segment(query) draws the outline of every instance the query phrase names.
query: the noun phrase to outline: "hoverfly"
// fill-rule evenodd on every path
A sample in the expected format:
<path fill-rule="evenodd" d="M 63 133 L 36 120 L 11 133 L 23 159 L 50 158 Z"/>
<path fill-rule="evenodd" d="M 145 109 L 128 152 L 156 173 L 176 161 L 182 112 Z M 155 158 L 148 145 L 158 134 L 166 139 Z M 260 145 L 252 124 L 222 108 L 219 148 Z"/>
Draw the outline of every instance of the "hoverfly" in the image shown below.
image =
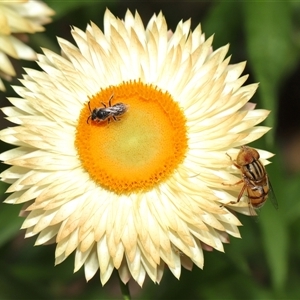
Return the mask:
<path fill-rule="evenodd" d="M 242 175 L 242 179 L 234 184 L 223 184 L 232 186 L 244 183 L 243 186 L 239 194 L 236 202 L 232 201 L 231 200 L 230 204 L 234 204 L 238 203 L 246 190 L 247 192 L 249 208 L 257 209 L 263 206 L 269 195 L 273 205 L 277 210 L 278 206 L 274 193 L 264 166 L 259 159 L 260 157 L 259 153 L 253 148 L 246 146 L 242 146 L 240 151 L 237 156 L 236 160 L 234 160 L 226 153 L 234 165 L 236 167 L 241 171 Z"/>
<path fill-rule="evenodd" d="M 99 122 L 107 120 L 109 125 L 111 118 L 113 118 L 115 122 L 121 120 L 117 117 L 122 115 L 127 111 L 128 107 L 127 105 L 123 103 L 119 103 L 112 105 L 111 104 L 112 98 L 114 97 L 114 93 L 109 99 L 108 103 L 109 105 L 108 106 L 103 102 L 100 103 L 105 107 L 101 108 L 94 108 L 92 111 L 90 105 L 90 100 L 88 103 L 89 108 L 90 112 L 91 113 L 87 119 L 87 123 L 89 124 L 89 120 L 91 119 L 93 121 Z"/>

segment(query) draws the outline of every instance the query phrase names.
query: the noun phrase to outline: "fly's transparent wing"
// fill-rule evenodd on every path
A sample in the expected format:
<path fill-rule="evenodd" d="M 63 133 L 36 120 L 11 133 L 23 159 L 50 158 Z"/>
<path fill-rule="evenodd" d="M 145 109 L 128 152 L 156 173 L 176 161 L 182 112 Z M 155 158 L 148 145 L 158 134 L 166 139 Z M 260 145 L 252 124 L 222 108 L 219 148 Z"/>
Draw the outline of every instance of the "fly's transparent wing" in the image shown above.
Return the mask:
<path fill-rule="evenodd" d="M 271 183 L 269 179 L 269 195 L 268 195 L 270 200 L 271 200 L 272 203 L 276 210 L 277 208 L 278 210 L 278 203 L 273 189 Z"/>

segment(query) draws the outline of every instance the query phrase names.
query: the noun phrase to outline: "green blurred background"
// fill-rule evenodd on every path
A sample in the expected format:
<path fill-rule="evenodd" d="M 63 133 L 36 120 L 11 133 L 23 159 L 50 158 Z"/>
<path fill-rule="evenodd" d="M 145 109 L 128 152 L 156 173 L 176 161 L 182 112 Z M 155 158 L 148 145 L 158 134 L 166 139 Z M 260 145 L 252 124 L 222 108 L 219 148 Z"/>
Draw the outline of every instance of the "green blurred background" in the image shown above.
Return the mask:
<path fill-rule="evenodd" d="M 247 83 L 260 82 L 260 88 L 251 101 L 257 103 L 257 108 L 264 108 L 272 111 L 265 124 L 274 128 L 265 137 L 253 144 L 256 147 L 266 149 L 276 154 L 267 168 L 280 208 L 276 211 L 269 200 L 259 212 L 257 218 L 239 216 L 244 226 L 240 228 L 242 239 L 231 238 L 231 243 L 225 246 L 225 253 L 214 251 L 205 253 L 205 266 L 203 271 L 195 267 L 192 272 L 183 269 L 179 282 L 167 268 L 160 284 L 155 286 L 148 278 L 141 289 L 134 281 L 130 281 L 130 287 L 133 299 L 300 299 L 300 293 L 300 165 L 300 1 L 294 1 L 130 1 L 65 1 L 47 0 L 47 4 L 56 11 L 53 22 L 46 26 L 46 31 L 29 37 L 31 46 L 39 53 L 41 46 L 59 52 L 56 36 L 65 38 L 73 42 L 70 33 L 71 24 L 84 30 L 90 19 L 103 29 L 103 15 L 106 7 L 120 18 L 124 17 L 127 7 L 133 12 L 137 9 L 145 24 L 153 14 L 162 11 L 166 18 L 170 29 L 174 30 L 180 20 L 192 19 L 192 29 L 200 22 L 207 38 L 214 33 L 214 49 L 230 42 L 231 64 L 247 60 L 246 74 L 250 74 Z M 19 230 L 23 220 L 18 214 L 21 206 L 14 206 L 1 203 L 0 211 L 0 299 L 122 299 L 116 272 L 103 288 L 97 274 L 89 283 L 85 282 L 83 270 L 73 274 L 74 256 L 54 268 L 54 257 L 55 245 L 34 247 L 35 238 L 24 240 L 24 231 Z M 24 67 L 38 68 L 35 63 L 22 61 L 13 61 L 20 78 Z M 5 98 L 17 96 L 7 82 L 7 93 L 0 93 L 1 106 L 7 106 Z M 1 183 L 1 199 L 5 199 L 4 191 L 8 187 Z M 1 116 L 1 128 L 8 126 Z M 1 151 L 8 149 L 8 145 L 1 143 Z M 16 78 L 12 83 L 19 84 Z"/>

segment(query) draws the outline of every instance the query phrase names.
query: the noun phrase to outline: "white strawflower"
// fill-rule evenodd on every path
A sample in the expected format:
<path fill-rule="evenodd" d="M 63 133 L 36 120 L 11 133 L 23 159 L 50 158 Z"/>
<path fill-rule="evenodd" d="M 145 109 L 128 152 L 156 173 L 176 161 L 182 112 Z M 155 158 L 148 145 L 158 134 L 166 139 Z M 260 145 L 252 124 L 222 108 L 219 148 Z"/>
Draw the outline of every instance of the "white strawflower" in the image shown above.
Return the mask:
<path fill-rule="evenodd" d="M 14 68 L 9 58 L 12 57 L 16 59 L 35 60 L 37 57 L 35 51 L 25 44 L 18 38 L 21 34 L 28 33 L 32 34 L 36 32 L 44 31 L 44 27 L 42 25 L 51 22 L 50 16 L 54 14 L 53 10 L 49 8 L 46 4 L 40 1 L 35 1 L 17 0 L 15 1 L 0 1 L 0 77 L 1 77 L 6 80 L 11 80 L 11 77 L 16 75 Z M 3 82 L 0 78 L 0 90 L 4 91 L 5 89 Z"/>
<path fill-rule="evenodd" d="M 58 39 L 64 57 L 44 49 L 44 55 L 38 55 L 38 62 L 43 71 L 27 69 L 22 83 L 25 87 L 14 87 L 21 98 L 8 99 L 14 105 L 3 109 L 9 120 L 19 125 L 1 131 L 0 139 L 18 147 L 1 154 L 0 159 L 12 166 L 1 174 L 2 180 L 11 184 L 6 203 L 24 203 L 23 212 L 28 215 L 22 227 L 26 229 L 26 237 L 37 235 L 36 245 L 41 245 L 53 240 L 57 243 L 55 255 L 57 265 L 75 251 L 75 272 L 84 266 L 86 279 L 91 279 L 99 268 L 102 285 L 106 283 L 116 268 L 125 284 L 132 276 L 141 286 L 147 274 L 154 282 L 160 282 L 166 265 L 176 277 L 180 278 L 181 266 L 191 269 L 193 264 L 203 268 L 203 249 L 223 250 L 223 243 L 228 241 L 228 234 L 239 238 L 239 220 L 227 207 L 228 203 L 237 199 L 241 186 L 225 187 L 224 182 L 235 182 L 240 179 L 226 153 L 235 158 L 241 145 L 247 144 L 263 136 L 269 128 L 255 126 L 267 117 L 268 111 L 255 109 L 248 102 L 257 88 L 257 84 L 242 86 L 248 76 L 240 77 L 246 63 L 230 65 L 227 57 L 228 46 L 212 51 L 212 36 L 206 40 L 199 26 L 191 32 L 190 21 L 180 22 L 171 37 L 163 14 L 154 15 L 145 29 L 138 13 L 133 15 L 128 10 L 123 21 L 118 19 L 107 10 L 104 17 L 104 32 L 91 22 L 85 32 L 77 28 L 71 30 L 78 47 L 63 39 Z M 230 205 L 232 209 L 249 215 L 248 202 L 245 196 L 237 205 Z M 126 109 L 115 120 L 111 117 L 120 107 L 118 103 L 126 104 Z M 260 150 L 263 163 L 272 154 Z M 102 113 L 110 113 L 110 123 Z M 109 108 L 108 99 L 115 108 Z"/>

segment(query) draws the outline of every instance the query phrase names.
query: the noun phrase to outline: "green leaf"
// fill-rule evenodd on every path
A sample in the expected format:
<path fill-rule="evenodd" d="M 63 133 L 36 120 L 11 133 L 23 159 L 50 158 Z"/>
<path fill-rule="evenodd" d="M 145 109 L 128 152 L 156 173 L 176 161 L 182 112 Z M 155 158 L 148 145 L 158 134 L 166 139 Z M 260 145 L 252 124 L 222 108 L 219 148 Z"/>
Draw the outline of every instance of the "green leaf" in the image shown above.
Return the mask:
<path fill-rule="evenodd" d="M 50 7 L 55 11 L 55 15 L 53 16 L 54 20 L 58 20 L 66 17 L 71 19 L 71 14 L 76 13 L 77 17 L 83 19 L 86 17 L 86 23 L 93 19 L 96 22 L 99 18 L 99 13 L 101 22 L 103 18 L 103 13 L 102 11 L 106 8 L 108 3 L 104 1 L 98 0 L 86 1 L 66 0 L 62 1 L 52 0 L 45 1 L 48 5 Z M 115 5 L 119 1 L 111 1 L 109 6 L 111 7 Z M 70 25 L 73 23 L 71 21 Z M 75 11 L 78 10 L 78 12 Z"/>
<path fill-rule="evenodd" d="M 288 228 L 285 223 L 284 219 L 280 210 L 276 211 L 271 205 L 266 205 L 262 211 L 260 215 L 260 219 L 259 223 L 262 231 L 263 239 L 262 239 L 264 246 L 266 259 L 267 259 L 270 271 L 271 278 L 273 285 L 274 289 L 279 292 L 283 290 L 286 282 L 288 265 Z"/>
<path fill-rule="evenodd" d="M 253 1 L 243 1 L 244 21 L 248 55 L 251 67 L 255 76 L 255 80 L 260 82 L 260 86 L 258 90 L 262 103 L 263 108 L 271 109 L 272 113 L 265 122 L 269 126 L 276 126 L 276 114 L 278 99 L 278 90 L 280 86 L 280 80 L 290 71 L 298 56 L 295 47 L 292 42 L 291 38 L 292 34 L 292 12 L 290 4 L 288 1 L 269 2 L 265 1 L 251 2 Z"/>
<path fill-rule="evenodd" d="M 222 2 L 215 3 L 209 13 L 206 17 L 201 23 L 206 36 L 210 36 L 215 34 L 214 42 L 213 47 L 215 49 L 224 45 L 228 43 L 233 44 L 238 42 L 237 40 L 240 38 L 241 26 L 239 26 L 242 20 L 240 19 L 241 15 L 241 8 L 239 4 L 232 1 L 228 1 L 224 2 L 220 1 Z M 234 15 L 234 18 L 226 18 L 224 17 L 229 15 Z M 230 50 L 232 51 L 235 48 L 231 46 Z M 233 58 L 235 60 L 235 54 Z"/>
<path fill-rule="evenodd" d="M 264 245 L 265 255 L 269 266 L 272 283 L 274 288 L 278 293 L 282 292 L 287 281 L 288 265 L 289 255 L 288 251 L 289 243 L 289 234 L 288 221 L 286 218 L 286 205 L 285 201 L 286 189 L 285 189 L 287 181 L 284 177 L 282 169 L 280 152 L 273 161 L 273 163 L 266 168 L 271 178 L 270 179 L 273 184 L 274 191 L 273 191 L 276 196 L 279 207 L 277 211 L 271 203 L 271 199 L 268 199 L 267 203 L 261 210 L 259 214 L 260 215 L 259 222 L 262 232 L 262 241 Z"/>
<path fill-rule="evenodd" d="M 0 211 L 0 247 L 6 243 L 11 239 L 17 235 L 20 229 L 21 225 L 24 220 L 23 218 L 18 217 L 21 206 L 17 205 L 15 205 L 1 204 Z"/>
<path fill-rule="evenodd" d="M 48 0 L 46 1 L 45 1 L 48 5 L 50 7 L 55 11 L 54 19 L 59 19 L 63 17 L 73 10 L 74 10 L 83 6 L 84 6 L 85 3 L 92 3 L 88 1 L 79 1 L 69 0 L 62 1 L 52 0 Z"/>

